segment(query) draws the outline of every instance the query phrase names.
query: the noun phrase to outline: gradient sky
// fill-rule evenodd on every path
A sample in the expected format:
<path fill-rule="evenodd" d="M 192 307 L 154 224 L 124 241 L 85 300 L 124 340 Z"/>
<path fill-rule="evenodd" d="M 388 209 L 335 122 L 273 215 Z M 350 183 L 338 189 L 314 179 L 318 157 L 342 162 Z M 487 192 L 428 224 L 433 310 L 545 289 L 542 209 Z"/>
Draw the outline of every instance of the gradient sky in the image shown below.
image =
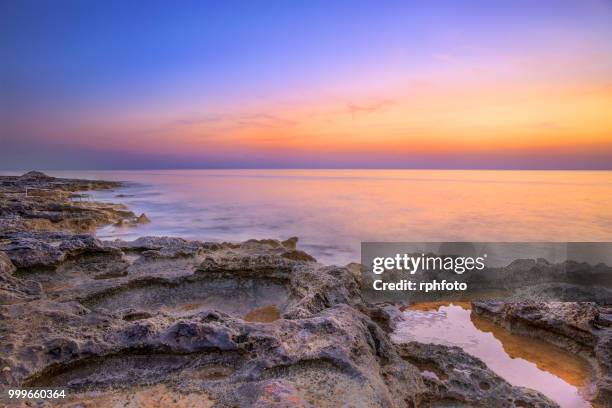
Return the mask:
<path fill-rule="evenodd" d="M 320 1 L 297 2 L 285 1 L 128 1 L 2 0 L 0 8 L 0 169 L 171 168 L 243 167 L 339 167 L 612 169 L 612 0 L 421 1 Z"/>

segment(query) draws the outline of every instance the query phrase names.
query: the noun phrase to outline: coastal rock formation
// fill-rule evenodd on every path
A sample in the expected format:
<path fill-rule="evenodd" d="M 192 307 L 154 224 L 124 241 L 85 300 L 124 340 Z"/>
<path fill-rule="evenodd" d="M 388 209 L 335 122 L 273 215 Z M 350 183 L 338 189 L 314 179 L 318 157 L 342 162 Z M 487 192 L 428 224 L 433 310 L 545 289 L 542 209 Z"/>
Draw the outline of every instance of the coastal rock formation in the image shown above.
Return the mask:
<path fill-rule="evenodd" d="M 18 177 L 6 176 L 0 176 L 0 231 L 68 231 L 76 233 L 92 233 L 98 227 L 119 222 L 123 219 L 136 219 L 135 215 L 124 206 L 116 204 L 108 204 L 84 200 L 76 201 L 75 198 L 82 198 L 83 194 L 74 194 L 77 192 L 115 188 L 121 185 L 116 182 L 66 179 L 51 177 L 39 172 L 33 171 Z"/>
<path fill-rule="evenodd" d="M 268 398 L 302 402 L 316 406 L 338 406 L 350 401 L 359 406 L 405 406 L 407 400 L 416 402 L 424 388 L 416 369 L 399 358 L 387 335 L 368 317 L 349 305 L 360 300 L 353 274 L 343 268 L 325 267 L 312 261 L 297 261 L 283 256 L 294 251 L 277 241 L 248 241 L 242 244 L 207 244 L 167 238 L 149 238 L 129 243 L 115 242 L 105 250 L 128 252 L 113 259 L 95 243 L 82 247 L 52 271 L 20 268 L 20 274 L 41 283 L 46 296 L 4 306 L 0 310 L 0 316 L 8 329 L 2 333 L 3 355 L 0 365 L 7 368 L 1 381 L 6 385 L 41 386 L 67 386 L 72 393 L 145 386 L 152 382 L 168 384 L 177 393 L 204 392 L 219 406 L 252 406 L 265 403 Z M 127 269 L 127 274 L 99 280 L 91 270 L 91 256 L 103 253 L 110 267 Z M 243 317 L 261 306 L 258 302 L 275 302 L 282 314 L 272 321 L 260 323 L 256 312 L 248 322 Z M 58 247 L 68 247 L 72 239 L 67 235 Z M 122 262 L 129 254 L 132 260 L 127 267 Z M 150 251 L 158 251 L 154 256 L 146 255 Z M 26 256 L 20 251 L 18 260 Z"/>
<path fill-rule="evenodd" d="M 407 361 L 419 368 L 423 379 L 431 392 L 431 396 L 424 395 L 425 400 L 431 399 L 433 403 L 442 400 L 450 406 L 484 406 L 497 407 L 530 406 L 539 407 L 554 406 L 555 403 L 536 392 L 522 387 L 514 387 L 493 372 L 480 360 L 466 353 L 458 347 L 411 342 L 398 345 L 400 356 Z"/>
<path fill-rule="evenodd" d="M 32 184 L 33 183 L 42 183 L 54 181 L 54 178 L 43 173 L 38 171 L 30 171 L 16 178 L 16 182 L 21 184 L 22 183 Z"/>
<path fill-rule="evenodd" d="M 55 268 L 61 263 L 72 257 L 79 255 L 104 254 L 110 256 L 121 254 L 118 250 L 112 247 L 105 245 L 91 235 L 44 232 L 0 232 L 0 250 L 4 251 L 16 267 L 34 269 L 38 268 L 45 269 Z"/>
<path fill-rule="evenodd" d="M 5 368 L 2 379 L 4 385 L 40 387 L 66 386 L 73 397 L 100 403 L 99 398 L 115 398 L 127 389 L 140 389 L 154 385 L 167 387 L 166 392 L 182 396 L 201 393 L 218 406 L 270 406 L 272 401 L 279 406 L 352 406 L 391 407 L 429 406 L 437 401 L 477 401 L 474 389 L 453 389 L 451 383 L 443 385 L 426 380 L 408 352 L 399 353 L 382 328 L 373 320 L 377 307 L 362 305 L 354 274 L 347 268 L 327 267 L 310 260 L 295 260 L 285 256 L 297 250 L 278 241 L 248 241 L 241 244 L 203 243 L 170 238 L 143 238 L 130 242 L 117 241 L 106 243 L 92 241 L 80 247 L 67 234 L 58 246 L 79 248 L 52 270 L 19 269 L 18 274 L 41 283 L 45 296 L 0 307 L 0 317 L 9 329 L 2 333 L 3 354 L 0 363 Z M 494 377 L 490 382 L 499 386 L 497 393 L 491 392 L 484 401 L 502 406 L 557 406 L 540 394 L 509 385 Z M 450 353 L 447 360 L 467 370 L 487 371 L 481 362 Z M 95 266 L 99 255 L 104 257 L 108 277 L 100 279 Z M 277 308 L 276 317 L 260 312 L 266 307 Z M 94 390 L 115 395 L 92 396 Z M 115 270 L 123 270 L 123 274 L 111 274 Z"/>
<path fill-rule="evenodd" d="M 612 303 L 612 289 L 609 287 L 590 285 L 582 285 L 563 283 L 548 283 L 546 284 L 533 285 L 516 290 L 513 295 L 509 296 L 508 298 L 518 302 L 526 300 L 536 300 L 550 302 L 594 302 L 600 305 L 604 305 Z M 609 272 L 612 277 L 612 270 Z"/>
<path fill-rule="evenodd" d="M 4 252 L 0 252 L 0 276 L 7 277 L 11 275 L 15 270 L 16 269 L 8 257 Z"/>
<path fill-rule="evenodd" d="M 145 215 L 147 214 L 142 213 L 141 215 L 136 217 L 136 216 L 129 218 L 124 218 L 115 223 L 114 225 L 120 227 L 132 227 L 140 225 L 147 224 L 151 222 L 149 218 Z"/>
<path fill-rule="evenodd" d="M 602 264 L 592 265 L 586 262 L 578 262 L 571 260 L 567 260 L 557 263 L 551 263 L 543 259 L 517 259 L 505 267 L 495 268 L 489 268 L 483 273 L 470 274 L 471 286 L 476 287 L 486 285 L 490 287 L 503 289 L 525 288 L 529 289 L 525 294 L 526 298 L 532 295 L 544 296 L 548 299 L 554 299 L 564 301 L 570 299 L 575 299 L 581 295 L 580 290 L 584 292 L 584 299 L 593 299 L 594 295 L 603 303 L 612 303 L 612 292 L 605 288 L 612 288 L 612 267 Z M 539 293 L 532 292 L 535 286 L 539 289 Z"/>
<path fill-rule="evenodd" d="M 16 269 L 9 258 L 5 253 L 0 251 L 0 305 L 21 302 L 29 299 L 33 299 L 41 295 L 42 289 L 38 282 L 16 278 L 13 274 Z"/>
<path fill-rule="evenodd" d="M 478 301 L 472 303 L 474 313 L 492 321 L 515 333 L 537 337 L 586 358 L 592 365 L 596 375 L 596 389 L 592 401 L 605 407 L 612 407 L 612 307 L 599 305 L 587 302 L 535 302 Z"/>
<path fill-rule="evenodd" d="M 176 402 L 179 406 L 224 407 L 334 407 L 338 406 L 381 407 L 472 406 L 527 407 L 556 407 L 555 403 L 535 391 L 513 387 L 488 370 L 482 362 L 458 350 L 429 345 L 394 345 L 388 337 L 389 309 L 385 306 L 364 303 L 354 268 L 323 265 L 297 247 L 297 240 L 251 240 L 240 243 L 211 243 L 164 237 L 144 237 L 130 242 L 120 241 L 104 242 L 82 232 L 81 227 L 117 222 L 116 217 L 135 217 L 112 207 L 92 207 L 64 198 L 63 191 L 82 191 L 87 182 L 51 178 L 35 173 L 22 178 L 3 178 L 1 194 L 3 228 L 0 233 L 0 384 L 4 387 L 61 387 L 69 390 L 64 406 L 132 406 L 152 400 Z M 7 192 L 9 188 L 40 185 L 52 191 L 34 199 L 23 192 Z M 422 363 L 437 361 L 442 374 L 436 380 L 423 371 Z M 58 202 L 62 211 L 46 214 Z M 91 183 L 107 189 L 115 184 Z M 74 214 L 79 214 L 80 223 L 74 223 Z"/>
<path fill-rule="evenodd" d="M 414 368 L 402 362 L 384 336 L 367 318 L 348 306 L 338 306 L 311 318 L 295 320 L 282 319 L 269 324 L 250 323 L 216 311 L 203 311 L 175 320 L 161 316 L 130 322 L 118 320 L 110 322 L 100 315 L 90 316 L 74 304 L 53 311 L 53 305 L 41 304 L 39 312 L 54 313 L 55 322 L 72 332 L 70 337 L 58 337 L 36 341 L 18 354 L 20 362 L 10 370 L 17 376 L 32 370 L 33 366 L 44 363 L 44 368 L 20 381 L 27 386 L 55 387 L 66 386 L 73 393 L 96 389 L 104 390 L 159 383 L 170 384 L 177 393 L 204 392 L 220 406 L 251 406 L 266 397 L 267 389 L 279 383 L 292 390 L 287 397 L 319 406 L 340 406 L 349 401 L 356 406 L 396 406 L 395 399 L 416 398 L 422 387 Z M 80 334 L 74 328 L 96 322 L 97 326 L 86 335 Z"/>

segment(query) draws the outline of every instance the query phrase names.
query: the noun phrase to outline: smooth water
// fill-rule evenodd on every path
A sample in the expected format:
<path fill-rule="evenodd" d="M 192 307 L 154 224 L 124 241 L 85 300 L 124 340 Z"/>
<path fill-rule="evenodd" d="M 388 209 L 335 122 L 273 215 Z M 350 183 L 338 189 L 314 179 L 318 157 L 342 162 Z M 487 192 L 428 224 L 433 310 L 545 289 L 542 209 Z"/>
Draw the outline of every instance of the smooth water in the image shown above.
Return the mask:
<path fill-rule="evenodd" d="M 590 368 L 588 364 L 580 358 L 541 340 L 513 334 L 480 317 L 471 314 L 469 303 L 449 304 L 417 304 L 404 311 L 391 338 L 398 343 L 412 341 L 457 346 L 485 362 L 489 368 L 515 386 L 524 386 L 541 392 L 565 408 L 592 407 L 585 396 L 589 393 Z"/>
<path fill-rule="evenodd" d="M 586 171 L 486 171 L 398 170 L 153 170 L 149 171 L 93 171 L 47 172 L 56 176 L 129 181 L 129 186 L 110 192 L 94 192 L 95 199 L 124 203 L 137 213 L 146 212 L 152 223 L 134 228 L 106 227 L 97 232 L 104 239 L 120 238 L 131 239 L 145 235 L 168 235 L 215 241 L 238 241 L 254 238 L 277 238 L 300 237 L 299 246 L 323 262 L 341 264 L 360 260 L 360 241 L 612 241 L 612 172 Z"/>

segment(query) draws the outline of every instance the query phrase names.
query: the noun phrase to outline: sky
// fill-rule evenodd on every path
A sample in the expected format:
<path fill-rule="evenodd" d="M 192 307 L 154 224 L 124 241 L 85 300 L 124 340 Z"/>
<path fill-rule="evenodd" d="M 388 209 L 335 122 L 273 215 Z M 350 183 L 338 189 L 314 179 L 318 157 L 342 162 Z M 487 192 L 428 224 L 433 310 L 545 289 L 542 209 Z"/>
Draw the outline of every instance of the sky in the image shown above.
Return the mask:
<path fill-rule="evenodd" d="M 199 1 L 3 0 L 0 4 L 0 169 L 292 168 L 612 169 L 612 0 L 415 1 Z"/>

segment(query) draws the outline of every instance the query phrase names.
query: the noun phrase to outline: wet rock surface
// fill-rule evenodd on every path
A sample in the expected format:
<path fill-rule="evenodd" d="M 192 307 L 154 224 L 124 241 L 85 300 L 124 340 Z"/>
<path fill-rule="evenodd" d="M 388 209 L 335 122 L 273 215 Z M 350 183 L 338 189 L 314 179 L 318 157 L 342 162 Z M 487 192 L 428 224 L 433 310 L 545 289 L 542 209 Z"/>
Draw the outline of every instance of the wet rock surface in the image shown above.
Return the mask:
<path fill-rule="evenodd" d="M 124 218 L 134 219 L 135 215 L 114 205 L 72 202 L 68 195 L 91 188 L 114 188 L 116 183 L 55 179 L 39 173 L 29 173 L 24 176 L 0 178 L 0 387 L 66 387 L 70 396 L 64 406 L 163 406 L 168 400 L 181 406 L 256 407 L 413 407 L 450 406 L 551 407 L 557 405 L 536 391 L 513 387 L 490 371 L 483 363 L 458 349 L 416 344 L 397 346 L 389 340 L 390 307 L 364 303 L 354 268 L 323 265 L 297 248 L 297 240 L 251 240 L 240 243 L 210 243 L 163 237 L 144 237 L 130 242 L 120 241 L 104 242 L 84 233 L 102 224 L 115 223 Z M 41 196 L 25 196 L 25 187 L 45 190 Z M 600 339 L 594 346 L 601 355 L 609 351 Z M 437 368 L 430 375 L 423 367 L 435 363 Z"/>
<path fill-rule="evenodd" d="M 474 313 L 492 321 L 515 333 L 537 337 L 556 345 L 575 354 L 585 357 L 591 364 L 595 373 L 596 382 L 593 402 L 605 407 L 612 407 L 612 329 L 611 325 L 612 307 L 599 305 L 592 302 L 544 302 L 532 301 L 528 302 L 486 301 L 472 302 Z"/>
<path fill-rule="evenodd" d="M 537 392 L 521 387 L 514 387 L 490 370 L 481 360 L 466 353 L 461 348 L 441 345 L 425 344 L 417 342 L 409 342 L 398 346 L 400 356 L 407 361 L 419 368 L 422 377 L 431 393 L 431 404 L 444 403 L 450 406 L 471 406 L 518 407 L 525 406 L 542 407 L 555 406 L 554 402 Z"/>

